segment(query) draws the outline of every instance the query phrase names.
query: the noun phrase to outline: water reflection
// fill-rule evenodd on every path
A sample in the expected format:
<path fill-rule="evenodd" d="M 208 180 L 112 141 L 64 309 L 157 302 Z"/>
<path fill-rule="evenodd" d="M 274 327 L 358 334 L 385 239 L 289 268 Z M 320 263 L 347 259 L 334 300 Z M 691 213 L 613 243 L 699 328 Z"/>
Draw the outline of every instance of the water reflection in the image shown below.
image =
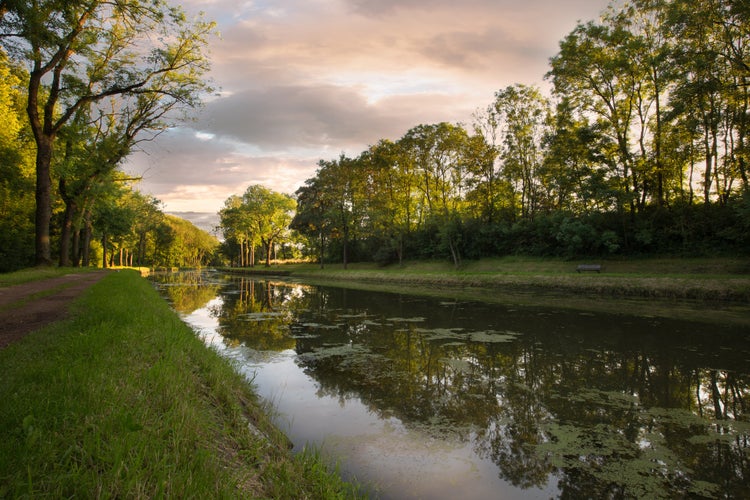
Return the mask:
<path fill-rule="evenodd" d="M 383 482 L 386 475 L 368 477 L 367 465 L 386 453 L 396 467 L 415 456 L 387 440 L 390 431 L 397 441 L 412 435 L 411 450 L 438 456 L 444 472 L 448 466 L 470 480 L 452 479 L 466 498 L 492 491 L 502 496 L 619 497 L 742 497 L 747 492 L 750 388 L 750 333 L 741 328 L 610 315 L 589 315 L 561 310 L 514 309 L 493 304 L 459 302 L 226 276 L 190 274 L 187 287 L 167 286 L 163 289 L 181 313 L 207 305 L 224 346 L 249 348 L 251 353 L 289 353 L 285 374 L 297 369 L 309 376 L 304 404 L 280 404 L 285 409 L 304 408 L 291 419 L 309 418 L 313 400 L 338 401 L 342 412 L 354 403 L 378 421 L 379 434 L 357 443 L 381 450 L 369 455 L 370 463 L 352 464 L 360 477 Z M 336 429 L 326 429 L 324 413 L 314 432 L 336 436 Z M 451 452 L 430 451 L 423 442 L 447 445 Z M 413 494 L 427 496 L 428 484 L 414 487 Z M 399 496 L 406 492 L 383 488 L 383 496 Z M 493 479 L 477 471 L 491 463 Z M 261 367 L 263 358 L 252 355 L 248 362 Z M 460 462 L 474 464 L 463 472 Z"/>

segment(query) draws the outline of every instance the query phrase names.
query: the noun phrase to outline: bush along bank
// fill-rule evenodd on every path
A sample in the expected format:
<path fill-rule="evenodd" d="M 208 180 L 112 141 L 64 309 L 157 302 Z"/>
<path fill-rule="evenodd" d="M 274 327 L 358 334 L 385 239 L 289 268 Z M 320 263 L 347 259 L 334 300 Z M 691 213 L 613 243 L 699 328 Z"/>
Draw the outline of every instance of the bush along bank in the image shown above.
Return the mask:
<path fill-rule="evenodd" d="M 348 498 L 360 496 L 358 489 L 327 469 L 315 454 L 291 455 L 286 438 L 270 423 L 268 415 L 246 380 L 215 352 L 207 348 L 137 272 L 125 271 L 110 274 L 77 301 L 70 319 L 47 327 L 0 351 L 2 372 L 0 419 L 0 497 L 82 497 L 275 498 Z"/>

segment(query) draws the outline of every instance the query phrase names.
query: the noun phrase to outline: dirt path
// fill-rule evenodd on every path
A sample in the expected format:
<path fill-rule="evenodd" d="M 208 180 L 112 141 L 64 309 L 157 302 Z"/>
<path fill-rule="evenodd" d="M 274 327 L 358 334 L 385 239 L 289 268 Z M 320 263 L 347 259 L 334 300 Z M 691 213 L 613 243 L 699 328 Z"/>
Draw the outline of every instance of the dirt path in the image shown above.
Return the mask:
<path fill-rule="evenodd" d="M 66 317 L 71 302 L 87 289 L 106 275 L 109 271 L 94 271 L 96 272 L 70 274 L 54 278 L 26 283 L 9 287 L 0 288 L 0 349 L 21 338 L 25 335 L 50 323 L 61 320 Z"/>

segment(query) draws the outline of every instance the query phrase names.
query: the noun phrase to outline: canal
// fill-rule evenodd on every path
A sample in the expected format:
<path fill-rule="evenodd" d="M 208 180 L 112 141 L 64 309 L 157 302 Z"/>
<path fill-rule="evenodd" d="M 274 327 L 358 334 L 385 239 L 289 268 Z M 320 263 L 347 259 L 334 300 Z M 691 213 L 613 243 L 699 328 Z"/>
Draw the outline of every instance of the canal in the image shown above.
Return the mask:
<path fill-rule="evenodd" d="M 274 411 L 277 425 L 290 437 L 297 451 L 311 446 L 338 463 L 343 476 L 363 482 L 377 498 L 612 498 L 738 497 L 746 496 L 750 469 L 750 332 L 746 327 L 560 308 L 524 306 L 318 286 L 277 278 L 256 278 L 214 272 L 159 274 L 151 279 L 203 341 L 234 362 Z"/>

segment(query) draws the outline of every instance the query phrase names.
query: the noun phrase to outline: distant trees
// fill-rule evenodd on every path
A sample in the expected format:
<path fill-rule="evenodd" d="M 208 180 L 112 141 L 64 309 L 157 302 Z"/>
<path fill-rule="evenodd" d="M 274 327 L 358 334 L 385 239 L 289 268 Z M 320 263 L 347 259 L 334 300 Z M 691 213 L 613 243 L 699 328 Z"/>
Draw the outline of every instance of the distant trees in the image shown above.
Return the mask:
<path fill-rule="evenodd" d="M 277 243 L 285 243 L 289 238 L 289 229 L 296 205 L 295 200 L 288 195 L 275 192 L 259 185 L 250 185 L 242 196 L 233 195 L 225 201 L 224 207 L 220 212 L 220 227 L 225 239 L 225 253 L 241 267 L 255 267 L 255 249 L 260 246 L 265 253 L 265 266 L 269 266 Z"/>

